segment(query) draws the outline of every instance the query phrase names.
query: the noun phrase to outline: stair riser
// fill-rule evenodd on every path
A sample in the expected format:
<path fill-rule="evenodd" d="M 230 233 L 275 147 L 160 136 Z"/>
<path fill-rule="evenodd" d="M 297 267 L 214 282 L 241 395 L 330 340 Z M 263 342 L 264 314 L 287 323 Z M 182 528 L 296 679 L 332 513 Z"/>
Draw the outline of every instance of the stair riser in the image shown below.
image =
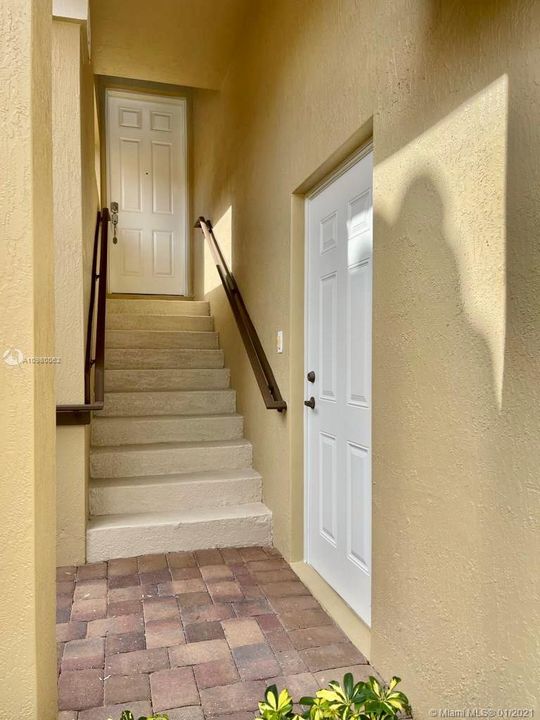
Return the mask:
<path fill-rule="evenodd" d="M 243 435 L 243 418 L 239 416 L 213 417 L 205 417 L 167 418 L 95 418 L 92 422 L 92 445 L 99 446 L 152 443 L 163 442 L 196 442 L 240 439 Z"/>
<path fill-rule="evenodd" d="M 105 354 L 105 369 L 178 369 L 187 368 L 202 369 L 223 368 L 224 362 L 223 350 L 187 349 L 108 349 Z"/>
<path fill-rule="evenodd" d="M 107 314 L 107 326 L 108 330 L 153 330 L 176 331 L 213 331 L 214 327 L 213 318 L 208 316 L 159 315 L 139 315 L 115 313 Z"/>
<path fill-rule="evenodd" d="M 218 349 L 218 335 L 214 332 L 161 331 L 115 330 L 109 330 L 106 336 L 106 342 L 107 348 L 161 348 Z"/>
<path fill-rule="evenodd" d="M 198 369 L 188 370 L 110 370 L 105 377 L 105 391 L 142 391 L 165 390 L 201 390 L 224 389 L 228 388 L 230 383 L 230 373 L 229 369 L 209 370 Z"/>
<path fill-rule="evenodd" d="M 252 458 L 251 446 L 246 444 L 230 447 L 180 448 L 170 448 L 129 451 L 115 450 L 105 453 L 90 453 L 90 474 L 92 478 L 105 478 L 138 477 L 148 475 L 159 475 L 208 471 L 216 468 L 225 469 L 233 469 L 251 466 Z"/>
<path fill-rule="evenodd" d="M 172 415 L 209 415 L 235 413 L 236 395 L 234 390 L 221 390 L 223 391 L 163 392 L 106 393 L 104 409 L 95 415 L 99 416 L 149 416 Z"/>
<path fill-rule="evenodd" d="M 87 531 L 87 562 L 94 562 L 137 555 L 179 551 L 189 551 L 219 547 L 270 546 L 272 541 L 271 524 L 271 515 L 262 515 L 253 517 L 213 520 L 181 524 L 155 525 L 115 528 L 92 528 Z"/>
<path fill-rule="evenodd" d="M 140 299 L 107 299 L 107 314 L 122 314 L 179 315 L 193 315 L 208 316 L 210 313 L 209 303 L 204 301 L 181 301 Z"/>
<path fill-rule="evenodd" d="M 199 481 L 128 486 L 124 485 L 91 487 L 89 497 L 90 511 L 93 516 L 114 514 L 156 512 L 167 512 L 174 508 L 191 509 L 228 506 L 238 504 L 259 502 L 261 497 L 261 480 L 240 478 L 235 480 L 218 480 L 211 482 L 203 482 Z"/>

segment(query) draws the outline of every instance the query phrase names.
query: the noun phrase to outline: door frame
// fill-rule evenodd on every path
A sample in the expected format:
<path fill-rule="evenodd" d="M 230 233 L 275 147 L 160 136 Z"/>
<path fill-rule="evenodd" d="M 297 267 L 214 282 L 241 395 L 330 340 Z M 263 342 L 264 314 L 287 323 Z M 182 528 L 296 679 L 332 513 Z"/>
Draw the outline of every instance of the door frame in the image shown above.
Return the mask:
<path fill-rule="evenodd" d="M 308 383 L 305 378 L 308 371 L 308 351 L 309 305 L 308 301 L 309 287 L 308 277 L 309 261 L 309 202 L 345 173 L 358 162 L 373 151 L 373 140 L 370 139 L 344 161 L 335 169 L 315 185 L 304 197 L 304 331 L 304 357 L 303 390 L 306 394 L 308 390 Z M 303 487 L 304 502 L 303 513 L 304 517 L 303 530 L 303 560 L 312 567 L 310 560 L 309 527 L 310 519 L 309 513 L 310 497 L 310 485 L 308 481 L 308 425 L 305 421 L 306 414 L 304 410 L 303 416 L 305 420 L 302 424 L 303 438 Z M 373 196 L 373 181 L 372 183 L 372 198 Z"/>
<path fill-rule="evenodd" d="M 290 378 L 287 417 L 289 459 L 288 463 L 289 483 L 290 521 L 283 547 L 292 568 L 319 602 L 369 661 L 371 657 L 371 630 L 313 568 L 305 563 L 304 511 L 305 481 L 305 444 L 304 419 L 305 379 L 305 311 L 306 197 L 320 187 L 368 145 L 373 146 L 374 130 L 373 116 L 368 116 L 344 142 L 327 150 L 327 155 L 316 158 L 316 164 L 306 167 L 304 176 L 290 192 L 290 251 L 289 255 L 290 271 L 289 322 L 289 370 Z M 376 184 L 376 161 L 374 155 L 374 184 L 373 193 L 374 229 L 377 203 Z M 376 575 L 372 587 L 372 598 L 376 585 Z"/>
<path fill-rule="evenodd" d="M 105 111 L 104 124 L 105 128 L 106 200 L 106 206 L 110 208 L 111 171 L 110 154 L 109 115 L 109 98 L 113 97 L 122 99 L 156 102 L 182 107 L 185 125 L 185 130 L 182 141 L 183 164 L 184 176 L 186 180 L 184 195 L 185 199 L 185 228 L 183 284 L 184 288 L 183 294 L 178 293 L 177 297 L 191 297 L 191 230 L 192 224 L 191 209 L 189 161 L 188 153 L 189 149 L 188 137 L 190 131 L 188 123 L 189 113 L 187 97 L 162 95 L 143 91 L 105 88 Z M 108 285 L 107 290 L 110 294 L 110 272 L 107 279 Z M 109 245 L 109 263 L 111 249 Z"/>

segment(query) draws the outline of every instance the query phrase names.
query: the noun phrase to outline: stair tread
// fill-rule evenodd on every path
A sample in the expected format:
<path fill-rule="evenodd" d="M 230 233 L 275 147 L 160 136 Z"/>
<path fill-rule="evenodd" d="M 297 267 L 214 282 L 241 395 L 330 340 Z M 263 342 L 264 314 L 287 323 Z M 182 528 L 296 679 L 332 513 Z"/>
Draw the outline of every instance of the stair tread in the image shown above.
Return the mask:
<path fill-rule="evenodd" d="M 128 372 L 131 374 L 167 374 L 176 373 L 180 375 L 193 372 L 200 373 L 208 373 L 227 374 L 230 370 L 227 368 L 140 368 L 136 369 L 120 368 L 117 369 L 111 368 L 108 373 L 124 373 Z"/>
<path fill-rule="evenodd" d="M 173 315 L 166 313 L 159 313 L 125 312 L 114 312 L 114 311 L 109 314 L 112 315 L 122 317 L 124 316 L 135 317 L 153 318 L 154 317 L 165 317 L 169 318 L 172 317 L 198 319 L 203 318 L 205 319 L 213 316 L 209 315 L 185 314 Z"/>
<path fill-rule="evenodd" d="M 206 348 L 202 347 L 188 348 L 181 348 L 173 347 L 169 348 L 163 347 L 149 347 L 137 348 L 106 348 L 106 352 L 115 352 L 127 350 L 136 351 L 142 353 L 159 352 L 164 353 L 169 352 L 189 354 L 194 353 L 208 353 L 217 354 L 223 352 L 222 348 Z M 215 334 L 217 331 L 184 331 L 142 330 L 111 330 L 108 332 L 139 332 L 148 333 L 152 332 L 156 333 L 169 332 L 175 333 L 182 332 L 189 332 L 201 334 Z"/>
<path fill-rule="evenodd" d="M 250 441 L 243 438 L 233 440 L 211 441 L 192 441 L 137 444 L 116 445 L 92 447 L 91 454 L 103 454 L 113 452 L 122 452 L 155 451 L 179 449 L 205 449 L 229 447 L 243 447 L 251 445 Z"/>
<path fill-rule="evenodd" d="M 137 390 L 121 390 L 105 391 L 105 397 L 112 396 L 119 396 L 130 395 L 138 396 L 146 394 L 148 395 L 157 394 L 180 394 L 184 395 L 203 394 L 227 393 L 229 394 L 237 392 L 231 387 L 227 388 L 195 389 L 189 390 L 167 389 Z M 165 407 L 164 415 L 170 415 L 168 414 Z"/>
<path fill-rule="evenodd" d="M 105 368 L 110 369 L 128 370 L 149 369 L 224 369 L 224 354 L 222 348 L 115 348 L 107 347 L 105 353 Z"/>
<path fill-rule="evenodd" d="M 106 349 L 138 349 L 143 347 L 147 349 L 173 349 L 177 348 L 188 349 L 218 349 L 219 335 L 216 331 L 204 330 L 182 330 L 178 329 L 172 330 L 150 329 L 107 329 Z"/>
<path fill-rule="evenodd" d="M 143 353 L 149 353 L 153 351 L 159 351 L 163 353 L 172 351 L 176 353 L 211 353 L 215 354 L 223 352 L 222 348 L 206 348 L 202 347 L 188 348 L 180 348 L 174 347 L 170 348 L 162 347 L 158 347 L 154 348 L 150 347 L 145 347 L 143 348 L 106 348 L 106 351 L 111 352 L 128 350 L 137 351 Z M 187 333 L 187 332 L 199 334 L 216 334 L 217 331 L 181 331 L 145 330 L 111 330 L 108 332 L 128 332 L 157 333 L 170 332 L 176 334 L 180 332 Z"/>
<path fill-rule="evenodd" d="M 188 314 L 191 315 L 205 317 L 211 316 L 209 301 L 177 299 L 168 299 L 150 296 L 144 296 L 135 298 L 123 298 L 107 297 L 107 309 L 108 313 L 118 315 L 147 314 L 172 315 L 172 316 Z"/>
<path fill-rule="evenodd" d="M 111 478 L 104 478 L 90 479 L 90 487 L 128 486 L 154 484 L 169 484 L 199 482 L 203 483 L 207 482 L 233 480 L 260 480 L 261 476 L 254 468 L 245 468 L 221 470 L 219 469 L 208 471 L 177 473 L 166 475 L 142 476 Z"/>
<path fill-rule="evenodd" d="M 174 329 L 167 330 L 161 329 L 128 328 L 117 328 L 107 330 L 110 334 L 124 332 L 128 333 L 155 334 L 162 334 L 175 335 L 179 334 L 202 335 L 216 335 L 218 331 L 212 330 L 196 330 Z"/>
<path fill-rule="evenodd" d="M 235 419 L 243 416 L 238 413 L 219 413 L 221 414 L 203 415 L 176 414 L 160 415 L 127 415 L 119 417 L 117 416 L 95 416 L 92 422 L 96 422 L 127 421 L 134 420 L 138 422 L 164 422 L 178 420 L 182 421 L 187 420 L 204 421 L 205 419 L 211 421 L 215 419 L 226 419 L 224 418 Z"/>
<path fill-rule="evenodd" d="M 204 522 L 206 521 L 265 516 L 271 515 L 271 511 L 261 502 L 223 506 L 215 508 L 205 508 L 164 512 L 151 512 L 96 516 L 90 517 L 88 524 L 88 531 L 103 529 L 155 525 L 163 525 Z"/>

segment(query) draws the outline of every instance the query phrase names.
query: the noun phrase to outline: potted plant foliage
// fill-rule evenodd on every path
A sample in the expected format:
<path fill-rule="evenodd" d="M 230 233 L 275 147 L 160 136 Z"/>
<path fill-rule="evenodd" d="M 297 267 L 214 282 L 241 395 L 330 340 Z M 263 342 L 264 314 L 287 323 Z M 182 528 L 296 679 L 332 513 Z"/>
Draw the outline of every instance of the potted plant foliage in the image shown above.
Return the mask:
<path fill-rule="evenodd" d="M 267 688 L 264 701 L 259 704 L 259 715 L 255 720 L 299 720 L 303 718 L 310 720 L 391 720 L 410 715 L 410 706 L 407 697 L 396 688 L 401 678 L 393 677 L 388 686 L 379 683 L 375 677 L 370 676 L 367 682 L 360 681 L 355 683 L 352 674 L 348 673 L 344 676 L 342 684 L 331 680 L 327 689 L 320 689 L 314 697 L 310 696 L 301 698 L 299 702 L 306 710 L 300 715 L 295 712 L 292 698 L 287 690 L 279 691 L 275 685 Z"/>

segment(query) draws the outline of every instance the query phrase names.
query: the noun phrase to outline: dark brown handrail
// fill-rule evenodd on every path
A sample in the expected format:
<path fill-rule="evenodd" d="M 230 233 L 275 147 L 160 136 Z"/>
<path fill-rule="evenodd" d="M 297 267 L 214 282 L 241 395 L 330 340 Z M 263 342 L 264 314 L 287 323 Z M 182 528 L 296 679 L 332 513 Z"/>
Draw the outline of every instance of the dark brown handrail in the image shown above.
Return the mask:
<path fill-rule="evenodd" d="M 241 336 L 253 370 L 267 409 L 274 409 L 281 413 L 286 410 L 287 405 L 282 396 L 268 360 L 234 277 L 230 271 L 215 237 L 211 221 L 201 216 L 194 227 L 199 227 L 208 243 Z"/>
<path fill-rule="evenodd" d="M 89 424 L 91 419 L 91 412 L 103 409 L 104 401 L 104 368 L 107 283 L 108 237 L 109 211 L 105 208 L 97 213 L 92 264 L 92 275 L 87 326 L 85 357 L 84 396 L 84 404 L 56 405 L 56 425 L 80 425 Z M 94 358 L 92 352 L 94 336 L 94 327 L 93 323 L 96 293 L 96 284 L 99 280 L 97 308 Z M 94 398 L 92 402 L 91 382 L 92 366 L 94 370 Z M 99 254 L 99 272 L 96 272 Z"/>

